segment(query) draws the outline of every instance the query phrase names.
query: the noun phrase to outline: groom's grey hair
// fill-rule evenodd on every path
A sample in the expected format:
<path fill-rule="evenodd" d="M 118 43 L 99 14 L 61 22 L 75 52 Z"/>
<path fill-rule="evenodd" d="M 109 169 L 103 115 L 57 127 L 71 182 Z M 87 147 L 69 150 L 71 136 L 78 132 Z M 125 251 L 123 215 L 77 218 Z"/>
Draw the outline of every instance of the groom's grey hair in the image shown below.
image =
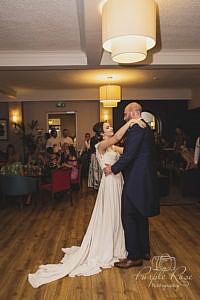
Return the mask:
<path fill-rule="evenodd" d="M 129 111 L 136 111 L 141 114 L 142 110 L 142 106 L 138 103 L 137 102 L 133 102 L 131 103 L 126 106 L 126 109 Z"/>

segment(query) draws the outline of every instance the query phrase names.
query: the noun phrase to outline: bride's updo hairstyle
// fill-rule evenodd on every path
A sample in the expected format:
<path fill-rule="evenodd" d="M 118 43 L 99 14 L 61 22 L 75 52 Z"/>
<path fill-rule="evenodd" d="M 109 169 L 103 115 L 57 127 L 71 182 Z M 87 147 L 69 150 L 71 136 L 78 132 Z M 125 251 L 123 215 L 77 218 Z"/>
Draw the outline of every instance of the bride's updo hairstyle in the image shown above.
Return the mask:
<path fill-rule="evenodd" d="M 93 131 L 94 131 L 96 136 L 97 136 L 99 140 L 102 140 L 103 139 L 103 135 L 104 131 L 103 130 L 103 126 L 104 122 L 100 122 L 96 123 L 93 127 Z"/>

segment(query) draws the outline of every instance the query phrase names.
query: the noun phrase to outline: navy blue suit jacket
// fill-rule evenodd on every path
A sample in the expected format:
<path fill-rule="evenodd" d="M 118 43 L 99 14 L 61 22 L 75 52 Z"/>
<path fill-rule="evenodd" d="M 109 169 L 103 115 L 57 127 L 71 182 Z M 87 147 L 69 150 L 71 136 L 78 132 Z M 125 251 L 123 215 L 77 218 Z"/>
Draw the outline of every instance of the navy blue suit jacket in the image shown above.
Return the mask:
<path fill-rule="evenodd" d="M 139 210 L 142 215 L 147 216 L 154 216 L 159 214 L 160 206 L 158 193 L 157 178 L 154 161 L 155 157 L 155 147 L 153 133 L 149 126 L 142 128 L 136 124 L 127 131 L 126 139 L 124 147 L 124 151 L 117 162 L 112 166 L 112 172 L 115 174 L 122 171 L 124 176 L 123 197 L 123 201 L 131 201 L 135 207 Z"/>

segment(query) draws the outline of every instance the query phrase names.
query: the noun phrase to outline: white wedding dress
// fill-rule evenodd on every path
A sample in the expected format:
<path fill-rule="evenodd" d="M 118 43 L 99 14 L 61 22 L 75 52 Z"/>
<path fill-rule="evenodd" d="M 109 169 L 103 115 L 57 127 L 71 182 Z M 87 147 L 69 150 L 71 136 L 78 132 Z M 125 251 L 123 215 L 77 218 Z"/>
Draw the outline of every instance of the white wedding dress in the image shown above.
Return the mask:
<path fill-rule="evenodd" d="M 51 282 L 68 275 L 69 277 L 80 276 L 88 276 L 96 274 L 100 272 L 105 268 L 110 268 L 121 258 L 125 258 L 127 254 L 126 252 L 125 245 L 124 234 L 121 219 L 121 197 L 123 182 L 123 178 L 121 173 L 116 175 L 112 174 L 106 177 L 103 173 L 95 205 L 87 231 L 80 247 L 75 246 L 68 248 L 63 248 L 62 250 L 65 254 L 60 263 L 54 264 L 41 265 L 35 273 L 28 275 L 28 280 L 31 285 L 36 288 L 43 284 Z M 106 163 L 113 165 L 117 160 L 119 156 L 111 147 L 102 155 L 97 151 L 97 158 L 102 169 Z"/>

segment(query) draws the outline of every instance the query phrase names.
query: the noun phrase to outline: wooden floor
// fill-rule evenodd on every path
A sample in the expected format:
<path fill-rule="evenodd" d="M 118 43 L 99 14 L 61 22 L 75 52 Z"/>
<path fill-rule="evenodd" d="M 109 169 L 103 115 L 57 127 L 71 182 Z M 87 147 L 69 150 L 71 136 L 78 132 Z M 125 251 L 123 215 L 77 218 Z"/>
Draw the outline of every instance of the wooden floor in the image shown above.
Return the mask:
<path fill-rule="evenodd" d="M 96 196 L 93 191 L 86 189 L 80 193 L 74 195 L 74 206 L 72 207 L 67 199 L 59 199 L 53 202 L 42 197 L 39 204 L 27 206 L 21 211 L 14 201 L 0 210 L 0 300 L 23 299 L 73 300 L 80 299 L 115 299 L 158 300 L 175 299 L 200 299 L 200 261 L 199 257 L 200 251 L 200 205 L 196 203 L 190 205 L 166 206 L 161 206 L 161 215 L 151 219 L 151 242 L 152 256 L 159 256 L 165 252 L 176 258 L 176 272 L 173 276 L 171 271 L 155 270 L 155 263 L 149 262 L 144 263 L 144 268 L 133 268 L 126 270 L 122 270 L 115 268 L 104 270 L 95 276 L 85 277 L 65 278 L 33 290 L 27 281 L 27 273 L 35 271 L 40 264 L 59 262 L 62 256 L 61 248 L 73 245 L 79 245 L 82 239 L 87 227 L 95 201 Z M 140 270 L 143 274 L 137 275 Z M 184 273 L 184 266 L 187 271 Z"/>

